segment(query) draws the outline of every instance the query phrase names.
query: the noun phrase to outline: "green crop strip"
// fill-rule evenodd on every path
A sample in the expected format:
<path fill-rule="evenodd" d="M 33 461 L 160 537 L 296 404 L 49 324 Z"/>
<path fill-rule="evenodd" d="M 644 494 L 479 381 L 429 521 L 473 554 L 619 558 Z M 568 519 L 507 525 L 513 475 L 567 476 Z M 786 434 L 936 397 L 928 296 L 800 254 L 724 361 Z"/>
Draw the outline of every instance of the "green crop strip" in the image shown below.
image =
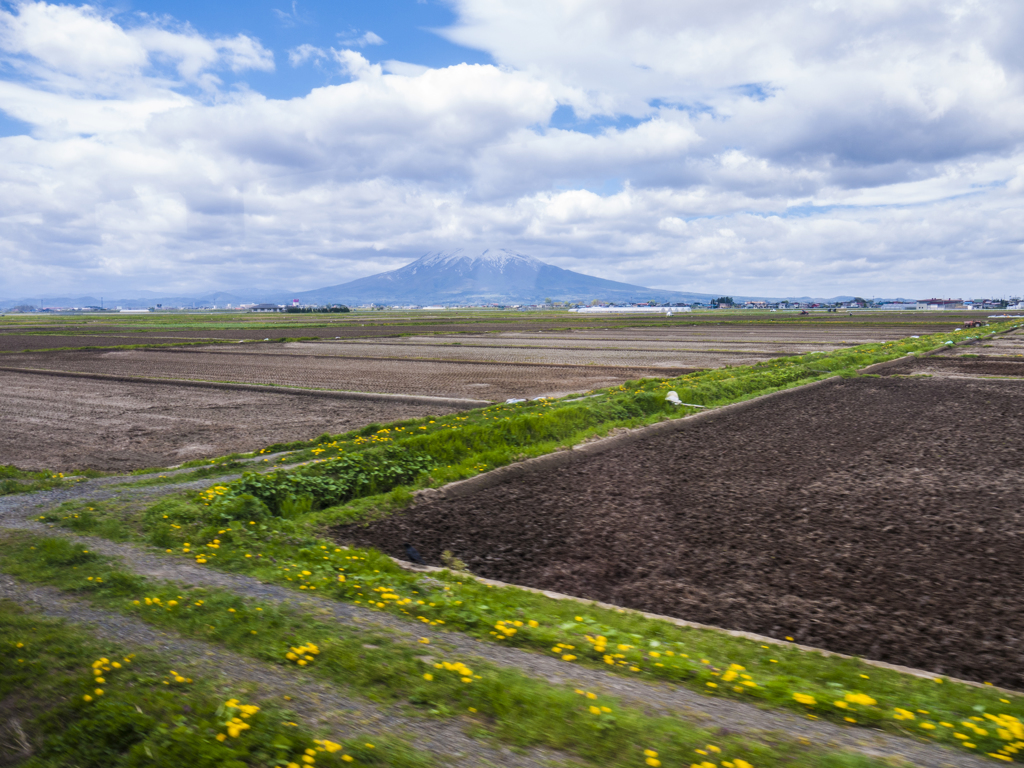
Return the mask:
<path fill-rule="evenodd" d="M 571 690 L 529 678 L 514 670 L 445 656 L 442 648 L 358 629 L 339 628 L 300 611 L 249 602 L 226 590 L 186 589 L 162 582 L 153 582 L 119 571 L 105 558 L 97 557 L 66 540 L 17 536 L 18 548 L 9 548 L 0 561 L 4 570 L 24 580 L 51 584 L 80 595 L 101 606 L 139 617 L 145 622 L 221 644 L 259 659 L 302 670 L 383 701 L 407 701 L 425 715 L 436 717 L 468 716 L 492 735 L 518 746 L 541 745 L 572 752 L 599 766 L 680 765 L 709 756 L 731 763 L 734 768 L 789 766 L 863 767 L 882 765 L 864 757 L 840 753 L 825 754 L 781 737 L 765 743 L 735 735 L 725 736 L 684 724 L 675 718 L 647 716 L 611 697 L 582 690 Z"/>
<path fill-rule="evenodd" d="M 308 765 L 312 768 L 339 768 L 343 766 L 393 766 L 397 768 L 426 768 L 433 764 L 429 757 L 391 738 L 358 738 L 339 743 L 315 739 L 306 729 L 287 720 L 287 713 L 274 706 L 261 708 L 238 700 L 207 681 L 187 679 L 156 653 L 131 649 L 98 640 L 82 629 L 25 611 L 8 601 L 0 601 L 0 708 L 19 715 L 22 738 L 14 740 L 15 730 L 5 734 L 4 764 L 28 768 L 49 768 L 72 765 L 82 768 L 179 768 L 183 765 L 211 768 L 230 766 Z M 312 755 L 313 762 L 303 762 L 302 755 Z"/>

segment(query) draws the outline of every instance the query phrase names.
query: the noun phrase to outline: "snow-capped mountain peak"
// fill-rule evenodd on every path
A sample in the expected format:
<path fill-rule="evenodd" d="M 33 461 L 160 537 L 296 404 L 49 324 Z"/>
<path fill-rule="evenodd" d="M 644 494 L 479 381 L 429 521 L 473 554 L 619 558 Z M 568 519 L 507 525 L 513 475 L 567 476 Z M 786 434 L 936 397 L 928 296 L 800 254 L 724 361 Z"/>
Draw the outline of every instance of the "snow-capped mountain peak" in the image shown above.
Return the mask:
<path fill-rule="evenodd" d="M 524 268 L 538 269 L 545 264 L 534 258 L 505 249 L 487 249 L 478 255 L 471 255 L 463 249 L 456 249 L 452 251 L 431 253 L 410 264 L 405 268 L 430 267 L 434 268 L 438 267 L 475 268 L 486 267 L 502 272 L 509 268 Z"/>

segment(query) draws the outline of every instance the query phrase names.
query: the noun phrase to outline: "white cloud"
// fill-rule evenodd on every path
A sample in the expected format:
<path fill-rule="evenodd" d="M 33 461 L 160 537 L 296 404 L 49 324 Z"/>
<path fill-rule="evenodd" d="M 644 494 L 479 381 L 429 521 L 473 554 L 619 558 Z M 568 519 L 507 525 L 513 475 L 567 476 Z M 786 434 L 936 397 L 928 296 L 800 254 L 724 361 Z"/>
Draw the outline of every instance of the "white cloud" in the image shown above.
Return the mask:
<path fill-rule="evenodd" d="M 327 53 L 321 48 L 308 44 L 302 44 L 289 51 L 289 62 L 294 67 L 300 66 L 306 62 L 311 60 L 317 62 L 324 60 L 328 57 Z"/>
<path fill-rule="evenodd" d="M 0 265 L 9 294 L 39 286 L 98 287 L 103 275 L 119 275 L 125 286 L 189 290 L 257 283 L 300 289 L 332 284 L 395 266 L 428 250 L 458 245 L 507 246 L 577 269 L 624 280 L 686 290 L 778 295 L 806 293 L 942 294 L 1018 290 L 1024 204 L 1024 58 L 1011 33 L 1024 19 L 1024 9 L 1009 0 L 867 0 L 861 3 L 649 0 L 456 0 L 459 23 L 446 33 L 453 41 L 488 51 L 499 64 L 432 68 L 400 61 L 372 62 L 366 47 L 384 42 L 372 32 L 357 33 L 339 50 L 300 45 L 287 53 L 294 68 L 310 61 L 336 68 L 347 81 L 281 100 L 220 83 L 227 72 L 273 70 L 273 54 L 250 36 L 206 38 L 185 25 L 146 18 L 134 26 L 89 7 L 25 3 L 0 13 L 0 58 L 18 74 L 0 82 L 0 109 L 32 126 L 32 136 L 0 138 Z"/>
<path fill-rule="evenodd" d="M 367 45 L 382 45 L 386 43 L 383 38 L 371 31 L 368 31 L 358 39 L 359 44 L 364 46 Z"/>
<path fill-rule="evenodd" d="M 123 97 L 140 88 L 165 88 L 174 83 L 160 76 L 159 66 L 169 63 L 183 82 L 198 83 L 216 67 L 225 67 L 234 72 L 249 70 L 273 71 L 273 55 L 257 41 L 245 35 L 219 38 L 205 38 L 187 26 L 170 27 L 151 19 L 139 26 L 126 28 L 90 6 L 70 6 L 25 2 L 15 5 L 15 13 L 0 9 L 0 49 L 7 64 L 20 71 L 44 89 Z"/>
<path fill-rule="evenodd" d="M 357 35 L 354 30 L 346 34 L 339 33 L 338 37 L 343 47 L 357 47 L 362 48 L 371 45 L 383 45 L 386 41 L 378 35 L 371 31 L 367 31 L 361 35 Z"/>

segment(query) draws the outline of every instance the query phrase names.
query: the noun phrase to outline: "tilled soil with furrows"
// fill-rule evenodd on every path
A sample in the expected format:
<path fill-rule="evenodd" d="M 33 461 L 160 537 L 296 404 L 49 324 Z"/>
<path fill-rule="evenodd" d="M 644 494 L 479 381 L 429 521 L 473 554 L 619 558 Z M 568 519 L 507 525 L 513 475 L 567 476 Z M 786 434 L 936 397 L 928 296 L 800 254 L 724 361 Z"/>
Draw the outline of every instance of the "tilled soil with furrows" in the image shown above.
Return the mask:
<path fill-rule="evenodd" d="M 924 374 L 1015 377 L 1024 376 L 1024 360 L 1011 360 L 989 357 L 966 358 L 962 356 L 958 357 L 931 356 L 926 358 L 911 360 L 878 372 L 883 375 L 911 375 Z"/>
<path fill-rule="evenodd" d="M 569 465 L 513 479 L 466 497 L 422 504 L 367 525 L 335 529 L 336 540 L 377 547 L 404 558 L 404 542 L 413 543 L 430 563 L 439 564 L 442 551 L 449 549 L 479 575 L 725 627 L 752 631 L 836 651 L 1019 688 L 1024 687 L 1024 453 L 1024 383 L 1004 380 L 861 378 L 795 391 L 751 408 L 591 456 L 581 455 Z"/>
<path fill-rule="evenodd" d="M 234 391 L 186 386 L 41 376 L 0 371 L 0 464 L 13 464 L 26 469 L 94 469 L 120 471 L 177 464 L 186 461 L 260 449 L 273 443 L 311 439 L 325 432 L 338 433 L 373 423 L 457 412 L 452 405 L 407 403 L 384 400 L 349 400 L 253 391 Z"/>
<path fill-rule="evenodd" d="M 616 385 L 630 379 L 689 373 L 693 368 L 569 366 L 555 365 L 524 366 L 511 363 L 476 363 L 399 359 L 347 359 L 338 357 L 232 354 L 214 348 L 204 351 L 143 349 L 129 350 L 59 352 L 4 356 L 0 361 L 5 367 L 214 382 L 231 382 L 315 389 L 428 396 L 441 396 L 496 401 L 514 397 L 556 396 Z"/>

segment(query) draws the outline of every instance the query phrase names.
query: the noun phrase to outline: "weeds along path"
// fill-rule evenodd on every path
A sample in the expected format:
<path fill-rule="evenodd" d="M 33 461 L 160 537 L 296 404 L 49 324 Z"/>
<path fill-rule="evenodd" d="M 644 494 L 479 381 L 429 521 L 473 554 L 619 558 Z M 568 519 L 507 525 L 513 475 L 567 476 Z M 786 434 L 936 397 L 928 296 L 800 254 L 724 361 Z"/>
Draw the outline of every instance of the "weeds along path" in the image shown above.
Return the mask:
<path fill-rule="evenodd" d="M 118 496 L 123 497 L 152 498 L 186 490 L 200 490 L 219 483 L 226 483 L 240 478 L 243 472 L 267 473 L 279 470 L 296 468 L 297 464 L 263 463 L 264 459 L 278 459 L 291 453 L 287 451 L 251 459 L 243 459 L 238 462 L 246 465 L 234 471 L 191 480 L 173 481 L 174 476 L 188 475 L 203 467 L 180 468 L 143 475 L 118 475 L 96 478 L 50 490 L 0 496 L 0 528 L 9 514 L 23 517 L 27 514 L 24 510 L 26 503 L 31 508 L 50 509 L 66 501 L 79 500 L 101 501 Z M 162 478 L 172 478 L 171 482 L 149 485 L 132 485 Z"/>
<path fill-rule="evenodd" d="M 675 685 L 636 680 L 514 648 L 495 645 L 455 632 L 440 631 L 416 622 L 342 602 L 310 596 L 246 576 L 204 568 L 182 558 L 164 555 L 135 544 L 121 543 L 48 527 L 28 518 L 41 510 L 34 499 L 22 497 L 15 505 L 8 499 L 0 499 L 0 527 L 80 540 L 98 553 L 119 558 L 124 569 L 148 578 L 172 581 L 183 585 L 226 589 L 247 599 L 283 605 L 315 615 L 317 620 L 336 623 L 339 633 L 362 627 L 390 633 L 395 641 L 416 644 L 421 636 L 430 639 L 432 648 L 448 647 L 470 663 L 477 658 L 559 686 L 586 688 L 611 696 L 651 715 L 669 715 L 705 728 L 718 728 L 757 736 L 774 733 L 785 734 L 788 739 L 805 739 L 820 749 L 849 751 L 876 758 L 910 761 L 911 765 L 942 767 L 991 765 L 990 761 L 877 731 L 842 726 L 819 720 L 809 720 L 787 712 L 763 710 L 751 704 L 702 695 Z M 87 607 L 86 603 L 69 600 L 56 590 L 28 590 L 51 610 L 77 610 L 80 616 L 103 615 L 172 642 L 140 622 Z M 263 666 L 232 653 L 226 659 Z M 205 644 L 182 640 L 197 647 Z"/>
<path fill-rule="evenodd" d="M 398 708 L 378 705 L 318 681 L 298 670 L 286 670 L 213 645 L 155 629 L 143 622 L 117 613 L 98 609 L 49 587 L 34 587 L 0 573 L 0 597 L 17 603 L 30 611 L 84 625 L 97 637 L 124 645 L 145 646 L 157 651 L 176 667 L 197 678 L 225 679 L 234 686 L 253 685 L 255 699 L 281 701 L 283 695 L 291 695 L 290 709 L 311 729 L 328 732 L 334 740 L 372 733 L 399 737 L 436 756 L 440 765 L 475 767 L 491 765 L 509 766 L 513 768 L 542 768 L 567 757 L 549 750 L 522 750 L 518 753 L 469 737 L 457 722 L 403 716 Z"/>

